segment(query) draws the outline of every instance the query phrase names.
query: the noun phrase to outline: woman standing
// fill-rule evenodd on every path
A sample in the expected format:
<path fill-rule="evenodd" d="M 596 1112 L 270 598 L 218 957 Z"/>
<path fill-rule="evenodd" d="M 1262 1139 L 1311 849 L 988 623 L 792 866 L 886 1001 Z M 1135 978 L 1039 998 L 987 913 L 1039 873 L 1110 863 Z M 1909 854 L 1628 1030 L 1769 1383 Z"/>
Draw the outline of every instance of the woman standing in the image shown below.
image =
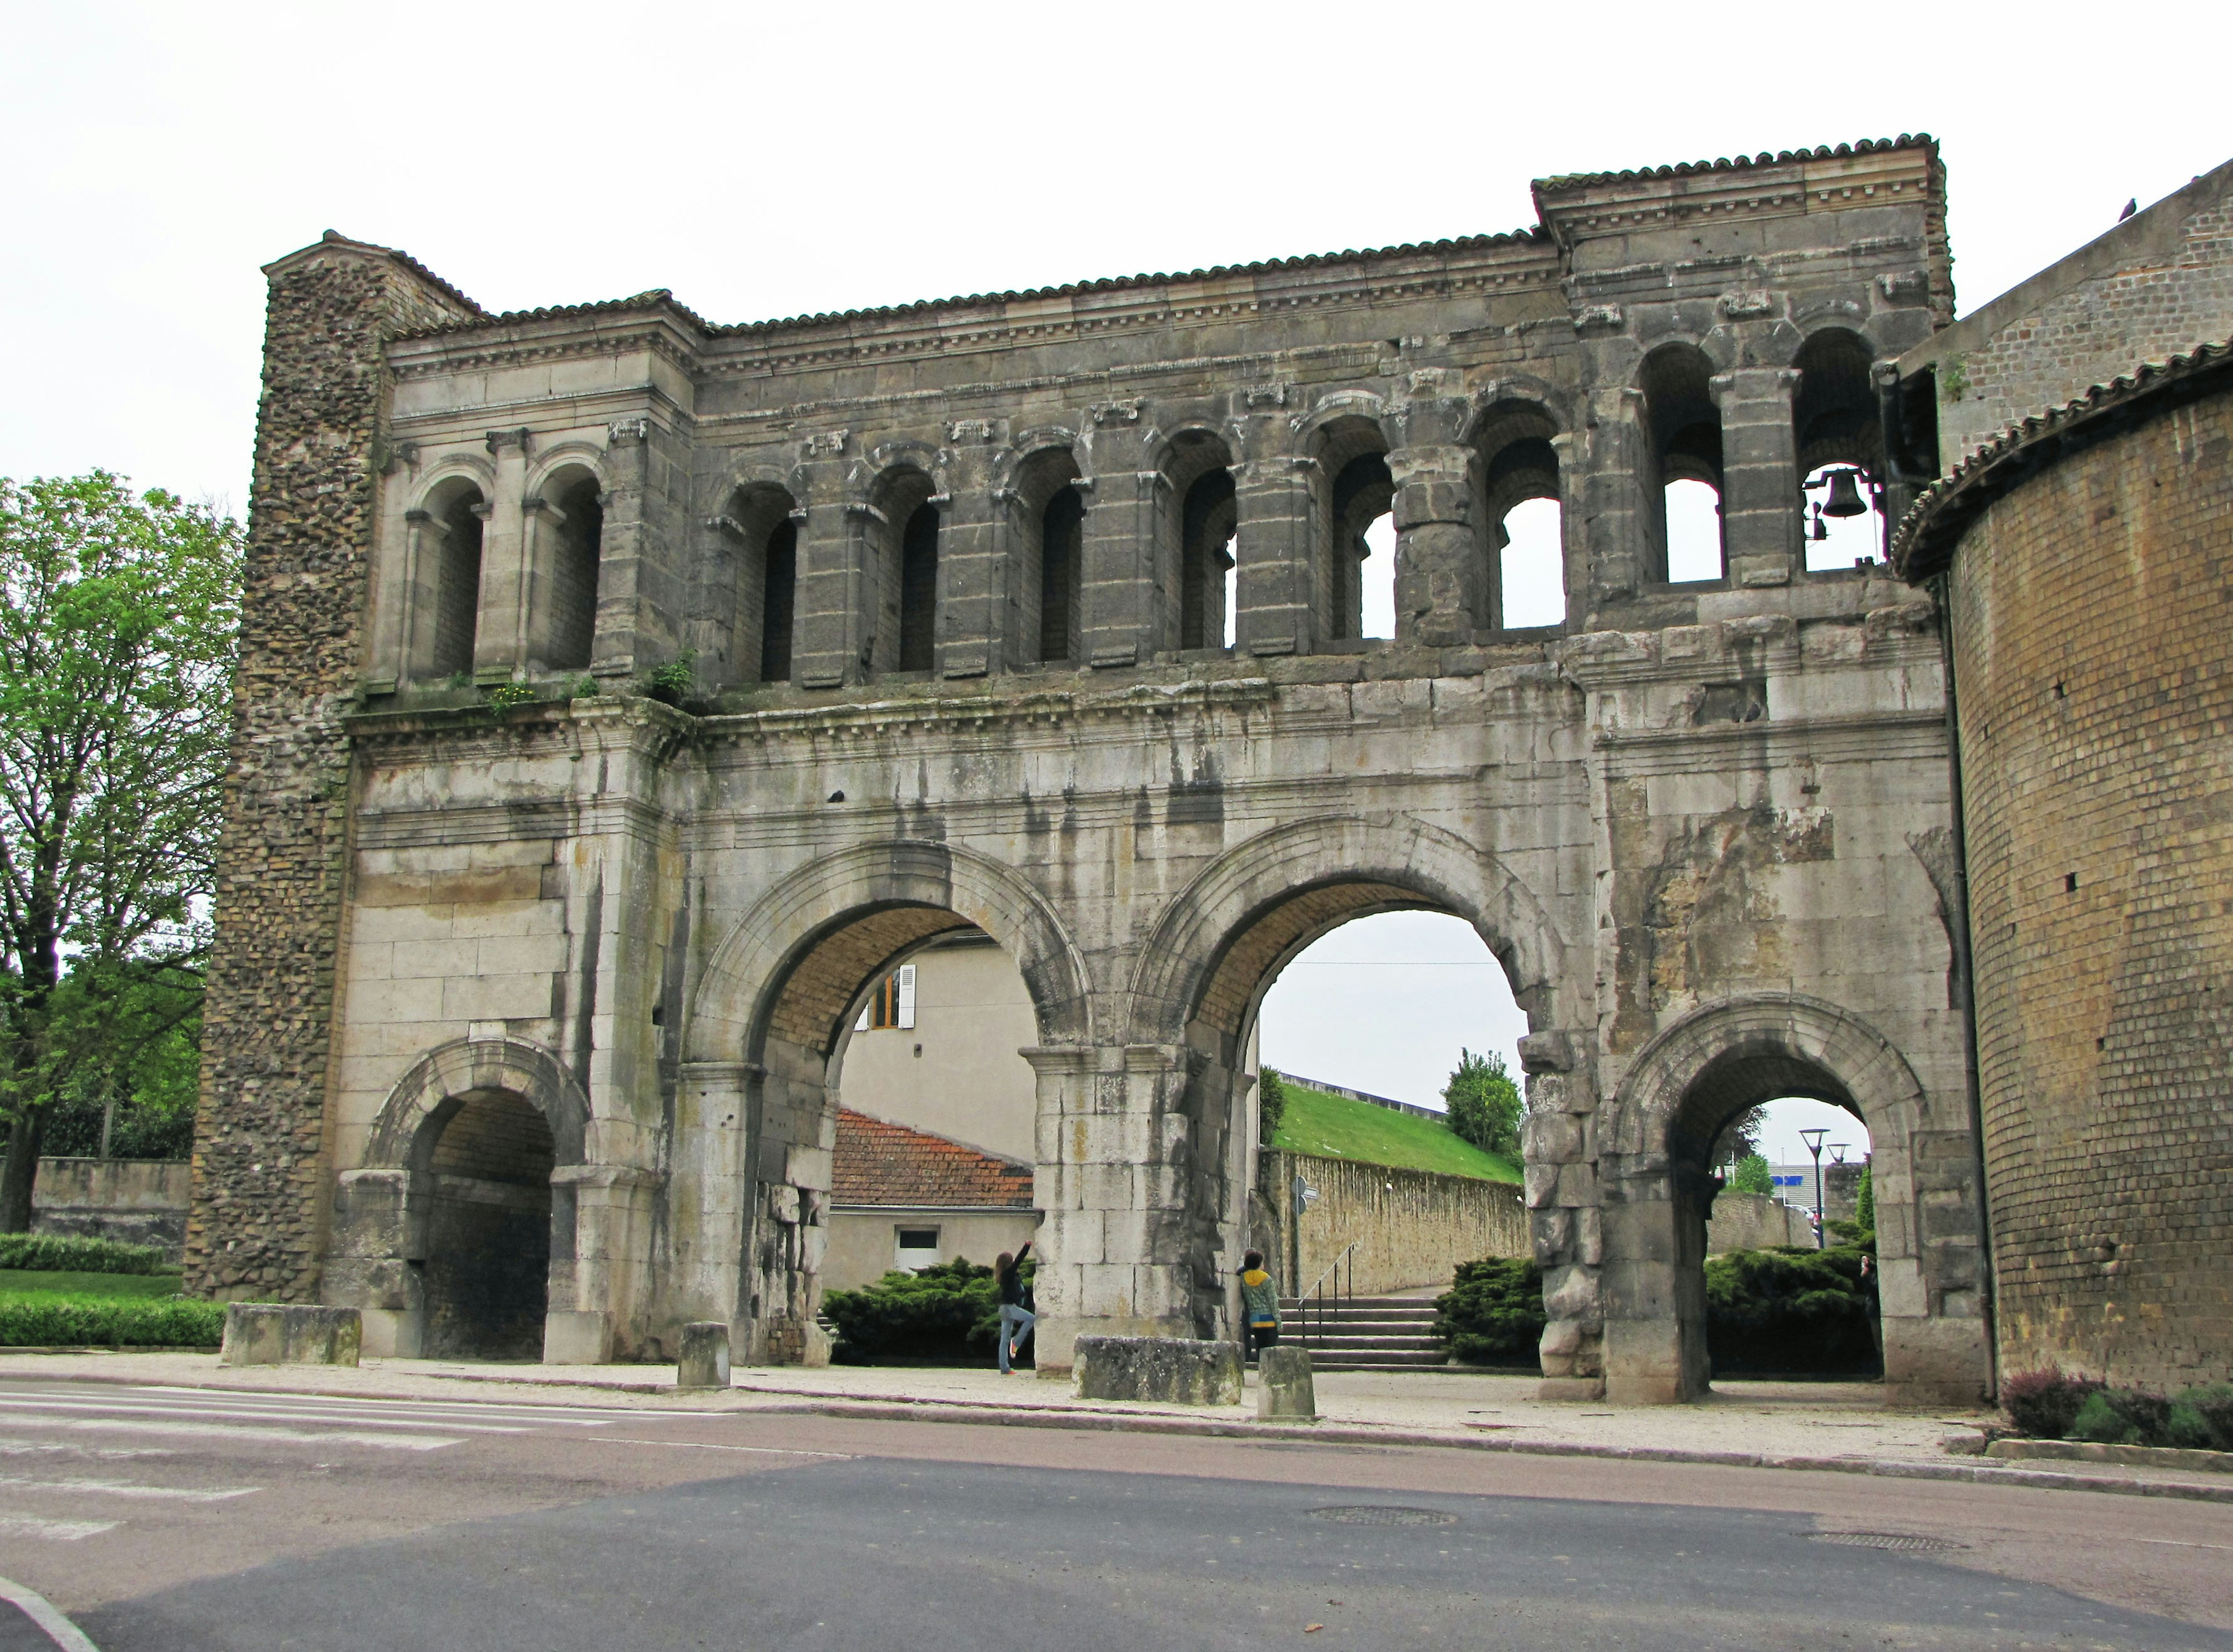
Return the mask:
<path fill-rule="evenodd" d="M 999 1298 L 999 1368 L 1003 1376 L 1010 1373 L 1012 1358 L 1024 1338 L 1031 1333 L 1037 1317 L 1027 1304 L 1028 1290 L 1021 1277 L 1022 1264 L 1031 1252 L 1032 1244 L 1027 1240 L 1017 1253 L 1000 1253 L 996 1262 L 995 1278 Z"/>
<path fill-rule="evenodd" d="M 1279 1293 L 1271 1276 L 1264 1270 L 1262 1252 L 1252 1250 L 1244 1254 L 1244 1268 L 1240 1274 L 1244 1319 L 1247 1328 L 1247 1352 L 1252 1360 L 1260 1350 L 1276 1345 L 1279 1337 Z"/>

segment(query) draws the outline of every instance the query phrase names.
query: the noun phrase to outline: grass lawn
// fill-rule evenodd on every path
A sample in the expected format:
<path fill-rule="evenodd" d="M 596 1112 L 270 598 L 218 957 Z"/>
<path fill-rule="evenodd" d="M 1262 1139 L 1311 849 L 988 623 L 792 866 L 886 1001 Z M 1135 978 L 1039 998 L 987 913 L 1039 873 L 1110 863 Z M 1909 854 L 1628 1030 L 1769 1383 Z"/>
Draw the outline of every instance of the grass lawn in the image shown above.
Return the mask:
<path fill-rule="evenodd" d="M 1486 1153 L 1459 1137 L 1438 1122 L 1331 1095 L 1290 1082 L 1286 1084 L 1286 1109 L 1271 1145 L 1278 1148 L 1328 1157 L 1515 1183 L 1522 1180 L 1518 1165 L 1502 1156 Z"/>
<path fill-rule="evenodd" d="M 177 1295 L 181 1288 L 180 1274 L 133 1275 L 97 1272 L 66 1272 L 0 1269 L 0 1300 L 64 1297 L 75 1298 L 164 1298 Z"/>

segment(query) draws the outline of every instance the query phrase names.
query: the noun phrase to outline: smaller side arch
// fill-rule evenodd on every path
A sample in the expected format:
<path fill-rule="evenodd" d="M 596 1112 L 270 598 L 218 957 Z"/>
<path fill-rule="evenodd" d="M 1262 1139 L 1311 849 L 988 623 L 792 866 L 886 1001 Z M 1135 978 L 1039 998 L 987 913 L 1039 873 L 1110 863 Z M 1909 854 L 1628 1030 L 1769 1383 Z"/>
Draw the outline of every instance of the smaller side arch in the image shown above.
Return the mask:
<path fill-rule="evenodd" d="M 569 439 L 538 452 L 526 478 L 524 495 L 530 499 L 546 496 L 545 490 L 569 471 L 586 471 L 595 480 L 601 492 L 609 488 L 606 450 L 583 441 Z"/>
<path fill-rule="evenodd" d="M 485 498 L 492 496 L 494 486 L 495 467 L 488 459 L 478 454 L 463 451 L 446 454 L 438 459 L 417 484 L 408 508 L 421 511 L 431 509 L 438 494 L 445 490 L 445 485 L 460 478 L 466 478 L 480 490 Z"/>
<path fill-rule="evenodd" d="M 588 1097 L 553 1052 L 530 1042 L 509 1037 L 498 1039 L 460 1039 L 439 1046 L 421 1057 L 396 1083 L 373 1124 L 361 1165 L 365 1169 L 409 1169 L 430 1122 L 446 1102 L 476 1091 L 500 1090 L 518 1096 L 542 1112 L 551 1131 L 555 1159 L 560 1166 L 583 1164 L 590 1112 Z"/>

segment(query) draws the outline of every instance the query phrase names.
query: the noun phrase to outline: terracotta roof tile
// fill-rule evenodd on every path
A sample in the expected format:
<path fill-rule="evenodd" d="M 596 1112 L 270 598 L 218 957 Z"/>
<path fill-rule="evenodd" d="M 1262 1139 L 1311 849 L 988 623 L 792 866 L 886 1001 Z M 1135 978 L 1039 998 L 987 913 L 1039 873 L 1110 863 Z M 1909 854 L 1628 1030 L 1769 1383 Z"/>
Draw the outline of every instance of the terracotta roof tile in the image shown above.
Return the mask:
<path fill-rule="evenodd" d="M 836 1205 L 951 1208 L 1032 1208 L 1033 1199 L 1032 1167 L 985 1154 L 940 1136 L 881 1121 L 841 1107 L 838 1115 L 832 1198 Z"/>

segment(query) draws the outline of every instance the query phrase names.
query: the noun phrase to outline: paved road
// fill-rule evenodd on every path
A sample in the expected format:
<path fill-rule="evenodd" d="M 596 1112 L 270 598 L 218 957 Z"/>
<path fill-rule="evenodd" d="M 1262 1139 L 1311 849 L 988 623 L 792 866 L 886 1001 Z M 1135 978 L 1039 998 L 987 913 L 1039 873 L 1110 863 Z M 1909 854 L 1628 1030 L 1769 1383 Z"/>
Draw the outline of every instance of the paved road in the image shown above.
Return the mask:
<path fill-rule="evenodd" d="M 1925 1647 L 2233 1647 L 2233 1508 L 2163 1500 L 1735 1469 L 678 1410 L 316 1399 L 59 1383 L 0 1383 L 0 1572 L 64 1610 L 101 1652 L 198 1652 L 201 1649 L 866 1649 L 1184 1647 L 1789 1647 L 1800 1642 Z M 0 1606 L 0 1652 L 55 1644 L 12 1607 Z"/>

